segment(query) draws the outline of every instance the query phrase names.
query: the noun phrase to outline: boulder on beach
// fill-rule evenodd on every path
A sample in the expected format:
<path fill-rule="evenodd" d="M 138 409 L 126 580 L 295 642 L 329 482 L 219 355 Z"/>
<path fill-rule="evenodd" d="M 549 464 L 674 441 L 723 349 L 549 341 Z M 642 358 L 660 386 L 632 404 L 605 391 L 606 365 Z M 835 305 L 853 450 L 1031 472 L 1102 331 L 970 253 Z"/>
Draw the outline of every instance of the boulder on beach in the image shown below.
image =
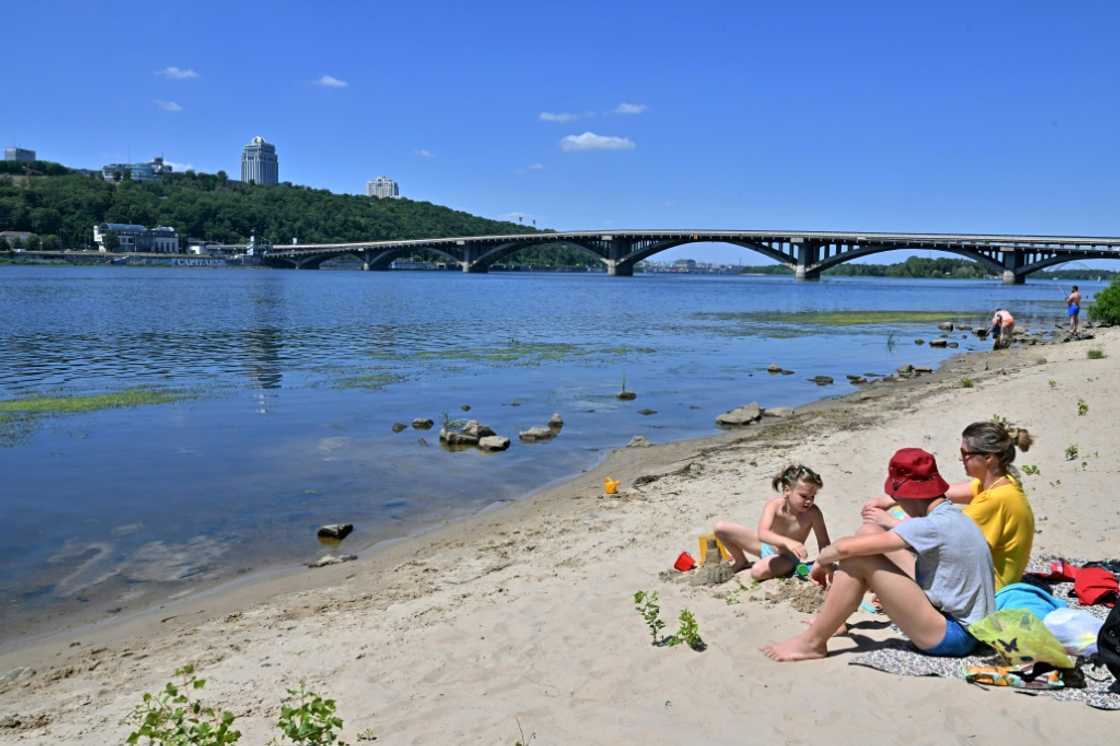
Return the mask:
<path fill-rule="evenodd" d="M 930 340 L 929 345 L 932 348 L 943 348 L 947 347 L 948 343 L 947 339 L 933 339 L 935 340 Z"/>
<path fill-rule="evenodd" d="M 808 379 L 818 385 L 831 385 L 834 381 L 833 377 L 822 375 L 818 375 Z"/>
<path fill-rule="evenodd" d="M 793 413 L 792 409 L 784 407 L 778 407 L 771 409 L 766 409 L 762 412 L 764 417 L 782 418 L 791 416 Z"/>
<path fill-rule="evenodd" d="M 652 445 L 648 438 L 642 435 L 636 435 L 631 438 L 626 447 L 648 447 Z"/>
<path fill-rule="evenodd" d="M 938 324 L 938 329 L 942 331 L 953 331 L 955 327 L 953 322 L 946 321 Z"/>
<path fill-rule="evenodd" d="M 564 425 L 564 421 L 562 417 L 558 412 L 554 412 L 550 417 L 547 424 L 550 428 L 562 428 Z"/>
<path fill-rule="evenodd" d="M 519 439 L 525 442 L 529 442 L 546 441 L 552 439 L 556 434 L 554 430 L 544 426 L 533 426 L 519 433 Z"/>
<path fill-rule="evenodd" d="M 867 382 L 866 378 L 862 376 L 853 374 L 848 374 L 847 378 L 851 384 L 863 384 Z"/>
<path fill-rule="evenodd" d="M 745 426 L 757 421 L 763 416 L 763 411 L 756 401 L 749 404 L 730 410 L 719 415 L 716 419 L 716 424 L 726 426 Z"/>
<path fill-rule="evenodd" d="M 919 374 L 929 374 L 933 373 L 933 368 L 926 366 L 913 366 L 912 369 L 914 373 Z"/>
<path fill-rule="evenodd" d="M 350 554 L 345 555 L 326 555 L 308 564 L 308 568 L 319 568 L 343 563 L 356 560 L 358 556 Z"/>
<path fill-rule="evenodd" d="M 434 424 L 434 420 L 427 418 L 414 418 L 411 423 L 412 428 L 419 430 L 425 430 L 430 429 Z"/>
<path fill-rule="evenodd" d="M 909 378 L 916 375 L 914 366 L 910 364 L 906 364 L 906 365 L 899 367 L 896 372 L 897 376 L 903 378 Z"/>
<path fill-rule="evenodd" d="M 328 538 L 340 540 L 345 539 L 353 530 L 353 524 L 349 523 L 339 523 L 320 526 L 317 532 L 317 536 L 323 538 Z"/>
<path fill-rule="evenodd" d="M 392 431 L 396 433 L 401 432 L 409 427 L 405 423 L 397 421 L 393 423 L 392 427 Z"/>
<path fill-rule="evenodd" d="M 502 436 L 493 435 L 480 438 L 478 442 L 478 446 L 481 450 L 491 452 L 503 451 L 508 449 L 510 445 L 510 438 Z"/>

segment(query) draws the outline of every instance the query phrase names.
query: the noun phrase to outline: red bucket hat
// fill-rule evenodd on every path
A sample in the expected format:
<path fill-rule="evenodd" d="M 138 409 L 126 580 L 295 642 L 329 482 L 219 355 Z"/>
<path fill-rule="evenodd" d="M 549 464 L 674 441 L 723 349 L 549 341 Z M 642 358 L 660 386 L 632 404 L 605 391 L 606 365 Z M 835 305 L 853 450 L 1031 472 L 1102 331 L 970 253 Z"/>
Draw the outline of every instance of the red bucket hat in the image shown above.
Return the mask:
<path fill-rule="evenodd" d="M 916 448 L 905 448 L 897 451 L 890 461 L 887 478 L 884 487 L 885 494 L 900 499 L 932 499 L 944 495 L 950 486 L 939 474 L 934 456 L 926 451 Z"/>

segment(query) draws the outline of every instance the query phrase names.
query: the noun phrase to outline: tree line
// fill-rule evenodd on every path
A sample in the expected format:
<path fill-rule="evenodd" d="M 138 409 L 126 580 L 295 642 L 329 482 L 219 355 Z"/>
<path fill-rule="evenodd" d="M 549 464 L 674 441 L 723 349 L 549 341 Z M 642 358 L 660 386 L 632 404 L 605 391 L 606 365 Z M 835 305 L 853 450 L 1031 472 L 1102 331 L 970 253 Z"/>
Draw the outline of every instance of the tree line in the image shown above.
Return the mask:
<path fill-rule="evenodd" d="M 909 257 L 903 263 L 879 264 L 848 262 L 828 269 L 821 274 L 831 276 L 914 278 L 986 279 L 998 276 L 995 272 L 975 261 L 956 258 L 939 258 Z M 1117 273 L 1111 270 L 1093 269 L 1068 269 L 1065 270 L 1041 271 L 1032 276 L 1042 279 L 1093 279 L 1111 277 Z M 739 272 L 746 274 L 772 274 L 777 275 L 792 274 L 792 270 L 783 264 L 772 264 L 759 266 L 744 266 Z"/>
<path fill-rule="evenodd" d="M 153 182 L 136 182 L 126 177 L 119 182 L 106 182 L 99 172 L 77 171 L 54 162 L 0 162 L 0 230 L 32 231 L 34 248 L 93 249 L 92 228 L 95 223 L 123 223 L 174 227 L 182 240 L 197 238 L 220 243 L 243 243 L 252 235 L 275 244 L 289 244 L 294 237 L 301 243 L 325 243 L 496 234 L 533 233 L 534 229 L 511 222 L 491 220 L 423 201 L 404 199 L 376 199 L 286 183 L 265 187 L 233 181 L 223 172 L 212 174 L 191 172 L 168 174 Z M 545 265 L 599 265 L 599 261 L 579 249 L 530 250 L 507 261 Z"/>

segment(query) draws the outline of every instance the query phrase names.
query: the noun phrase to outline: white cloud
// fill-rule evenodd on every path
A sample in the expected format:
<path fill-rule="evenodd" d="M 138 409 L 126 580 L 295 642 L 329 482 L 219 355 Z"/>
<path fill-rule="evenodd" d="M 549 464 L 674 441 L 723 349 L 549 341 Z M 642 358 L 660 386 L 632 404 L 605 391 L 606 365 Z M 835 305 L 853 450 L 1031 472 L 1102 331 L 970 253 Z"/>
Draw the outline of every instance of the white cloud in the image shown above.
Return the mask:
<path fill-rule="evenodd" d="M 348 82 L 334 77 L 330 75 L 325 74 L 315 81 L 315 84 L 322 87 L 333 88 L 344 88 L 349 86 Z"/>
<path fill-rule="evenodd" d="M 551 112 L 540 112 L 537 118 L 541 121 L 548 122 L 562 123 L 574 121 L 579 119 L 586 115 L 576 114 L 578 113 L 562 112 L 555 113 Z"/>
<path fill-rule="evenodd" d="M 614 109 L 614 113 L 619 114 L 626 114 L 631 115 L 640 114 L 646 112 L 649 107 L 644 104 L 638 104 L 626 102 L 622 102 Z"/>
<path fill-rule="evenodd" d="M 514 170 L 514 174 L 519 176 L 528 174 L 528 173 L 540 171 L 544 170 L 544 165 L 538 162 L 539 163 L 532 163 L 524 168 L 518 168 Z"/>
<path fill-rule="evenodd" d="M 636 143 L 626 137 L 604 136 L 588 131 L 578 135 L 570 135 L 563 138 L 560 142 L 561 149 L 568 152 L 594 150 L 631 150 L 636 147 Z"/>
<path fill-rule="evenodd" d="M 520 212 L 510 212 L 499 217 L 500 220 L 525 224 L 535 224 L 533 216 Z"/>
<path fill-rule="evenodd" d="M 182 68 L 175 66 L 169 66 L 157 71 L 156 74 L 168 79 L 179 80 L 195 79 L 199 77 L 199 74 L 191 68 Z"/>
<path fill-rule="evenodd" d="M 540 163 L 531 163 L 527 168 L 528 170 L 533 171 L 539 171 L 544 169 L 544 165 Z"/>
<path fill-rule="evenodd" d="M 430 150 L 426 148 L 420 148 L 416 150 L 416 155 L 423 158 L 434 158 L 435 154 Z"/>
<path fill-rule="evenodd" d="M 174 101 L 155 99 L 154 103 L 161 109 L 168 112 L 179 112 L 183 111 L 183 107 Z"/>
<path fill-rule="evenodd" d="M 182 173 L 188 170 L 194 170 L 193 164 L 187 163 L 181 163 L 168 160 L 165 159 L 164 163 L 173 168 L 174 171 L 178 173 Z"/>

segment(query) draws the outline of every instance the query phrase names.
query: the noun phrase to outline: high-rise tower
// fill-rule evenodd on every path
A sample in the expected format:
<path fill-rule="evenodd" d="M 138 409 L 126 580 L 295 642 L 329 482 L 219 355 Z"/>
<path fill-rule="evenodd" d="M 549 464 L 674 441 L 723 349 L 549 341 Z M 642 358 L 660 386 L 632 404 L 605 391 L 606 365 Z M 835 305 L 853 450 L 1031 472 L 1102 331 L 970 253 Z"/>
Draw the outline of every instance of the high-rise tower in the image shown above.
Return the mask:
<path fill-rule="evenodd" d="M 262 185 L 276 185 L 278 181 L 278 161 L 275 146 L 266 142 L 262 137 L 256 136 L 243 148 L 241 164 L 241 182 L 246 183 L 252 183 Z"/>

